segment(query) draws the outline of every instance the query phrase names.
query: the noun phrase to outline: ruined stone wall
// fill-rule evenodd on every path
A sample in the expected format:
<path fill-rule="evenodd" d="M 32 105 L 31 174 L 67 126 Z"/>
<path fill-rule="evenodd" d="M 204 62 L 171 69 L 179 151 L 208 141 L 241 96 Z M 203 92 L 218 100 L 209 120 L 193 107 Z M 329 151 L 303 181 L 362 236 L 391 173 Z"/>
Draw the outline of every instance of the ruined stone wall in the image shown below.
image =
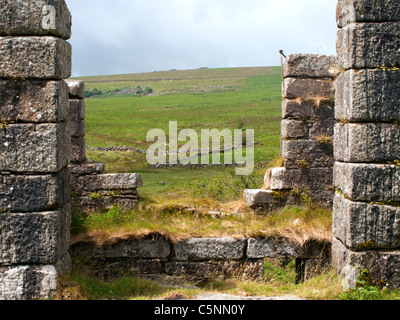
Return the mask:
<path fill-rule="evenodd" d="M 363 270 L 379 285 L 400 288 L 400 160 L 400 52 L 400 27 L 399 2 L 395 0 L 340 0 L 337 9 L 337 20 L 339 29 L 337 39 L 337 47 L 338 63 L 342 71 L 336 81 L 336 108 L 335 115 L 338 123 L 335 128 L 335 139 L 334 144 L 335 154 L 334 183 L 338 190 L 335 197 L 333 215 L 333 261 L 336 268 L 344 276 L 347 287 L 354 288 L 357 277 Z"/>
<path fill-rule="evenodd" d="M 94 162 L 86 158 L 85 123 L 85 86 L 84 82 L 70 79 L 66 81 L 69 88 L 69 103 L 68 114 L 71 137 L 71 153 L 70 164 L 71 180 L 72 210 L 78 212 L 82 211 L 87 212 L 98 212 L 105 209 L 109 209 L 114 205 L 119 205 L 122 209 L 127 210 L 135 208 L 138 202 L 138 188 L 142 187 L 143 183 L 139 174 L 103 174 L 105 170 L 105 164 Z"/>
<path fill-rule="evenodd" d="M 71 15 L 64 1 L 8 1 L 0 0 L 0 193 L 0 299 L 36 299 L 49 297 L 55 292 L 58 276 L 68 269 L 69 257 L 67 252 L 69 244 L 70 210 L 69 172 L 68 168 L 70 153 L 70 136 L 68 124 L 68 88 L 63 79 L 69 78 L 71 71 L 71 47 L 67 41 L 71 34 Z"/>
<path fill-rule="evenodd" d="M 272 209 L 289 204 L 297 204 L 306 199 L 327 207 L 332 206 L 333 194 L 333 134 L 335 122 L 334 117 L 334 75 L 335 57 L 319 55 L 297 54 L 288 56 L 283 69 L 284 80 L 283 85 L 283 91 L 281 135 L 282 139 L 281 143 L 282 167 L 273 168 L 268 171 L 265 178 L 265 190 L 246 190 L 244 195 L 246 200 L 251 207 L 257 209 Z"/>
<path fill-rule="evenodd" d="M 128 275 L 153 277 L 157 275 L 165 279 L 172 277 L 183 277 L 198 281 L 211 280 L 216 278 L 225 279 L 234 277 L 255 280 L 262 280 L 264 272 L 264 259 L 275 259 L 283 263 L 296 259 L 296 280 L 300 282 L 310 278 L 322 271 L 329 264 L 330 244 L 316 241 L 308 241 L 303 244 L 295 243 L 283 238 L 256 239 L 212 238 L 194 238 L 176 241 L 169 240 L 158 234 L 151 234 L 144 238 L 121 239 L 112 243 L 108 242 L 101 245 L 96 240 L 82 239 L 72 244 L 70 250 L 71 256 L 78 260 L 82 258 L 86 261 L 87 271 L 99 276 L 107 278 L 119 277 Z"/>

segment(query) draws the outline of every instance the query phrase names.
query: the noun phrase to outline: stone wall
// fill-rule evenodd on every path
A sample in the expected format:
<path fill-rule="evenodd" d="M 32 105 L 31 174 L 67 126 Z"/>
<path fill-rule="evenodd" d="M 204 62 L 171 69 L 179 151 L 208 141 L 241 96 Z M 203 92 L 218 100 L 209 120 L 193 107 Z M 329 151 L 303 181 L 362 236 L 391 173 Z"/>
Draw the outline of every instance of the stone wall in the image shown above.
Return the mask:
<path fill-rule="evenodd" d="M 335 116 L 338 122 L 335 128 L 335 154 L 334 183 L 338 190 L 335 197 L 333 215 L 333 264 L 344 277 L 347 287 L 354 288 L 359 274 L 363 271 L 380 286 L 400 288 L 400 210 L 399 206 L 400 192 L 400 105 L 399 101 L 400 87 L 400 21 L 398 1 L 358 0 L 340 0 L 337 9 L 338 32 L 337 41 L 338 64 L 342 70 L 336 81 L 336 107 Z"/>
<path fill-rule="evenodd" d="M 70 163 L 71 181 L 72 211 L 97 212 L 108 209 L 117 204 L 125 210 L 133 209 L 137 206 L 138 200 L 138 188 L 142 187 L 143 183 L 139 174 L 103 174 L 105 170 L 105 164 L 93 162 L 86 157 L 85 124 L 85 86 L 84 82 L 70 79 L 66 81 L 69 88 L 69 105 L 68 114 L 71 137 L 71 156 Z"/>
<path fill-rule="evenodd" d="M 68 88 L 63 79 L 68 78 L 71 72 L 71 47 L 67 41 L 71 34 L 71 15 L 64 1 L 8 1 L 0 0 L 0 196 L 0 300 L 36 299 L 50 297 L 55 291 L 59 275 L 69 269 L 69 257 L 70 199 L 69 178 L 70 136 L 68 123 Z"/>
<path fill-rule="evenodd" d="M 334 75 L 335 57 L 331 56 L 296 54 L 287 57 L 283 69 L 284 80 L 283 85 L 283 92 L 281 134 L 282 138 L 281 145 L 282 167 L 269 169 L 265 178 L 265 188 L 258 190 L 245 190 L 244 197 L 251 208 L 258 210 L 274 209 L 289 204 L 298 204 L 305 199 L 326 207 L 331 207 L 334 195 L 333 186 L 333 138 L 335 121 L 334 116 Z"/>
<path fill-rule="evenodd" d="M 125 239 L 98 245 L 96 241 L 88 239 L 73 243 L 70 249 L 71 256 L 78 260 L 82 258 L 90 273 L 106 278 L 120 277 L 122 275 L 161 276 L 165 279 L 178 277 L 193 281 L 200 281 L 216 279 L 238 278 L 252 280 L 262 280 L 263 276 L 264 259 L 269 258 L 278 260 L 282 263 L 296 259 L 298 282 L 310 278 L 327 266 L 330 261 L 330 243 L 310 241 L 302 245 L 291 242 L 283 238 L 258 239 L 232 238 L 195 238 L 177 241 L 172 241 L 158 234 L 151 234 L 146 237 L 138 239 Z"/>

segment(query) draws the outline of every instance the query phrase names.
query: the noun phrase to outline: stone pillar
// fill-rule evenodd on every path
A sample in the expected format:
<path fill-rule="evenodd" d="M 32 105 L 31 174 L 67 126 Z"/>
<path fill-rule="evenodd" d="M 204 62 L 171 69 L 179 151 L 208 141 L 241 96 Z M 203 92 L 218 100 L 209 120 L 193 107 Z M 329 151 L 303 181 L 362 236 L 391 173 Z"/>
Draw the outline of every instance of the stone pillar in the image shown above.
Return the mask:
<path fill-rule="evenodd" d="M 265 189 L 259 190 L 246 190 L 244 197 L 251 207 L 257 209 L 272 209 L 289 204 L 300 204 L 305 197 L 322 206 L 331 207 L 333 200 L 333 135 L 335 122 L 334 117 L 334 76 L 332 69 L 335 63 L 335 57 L 330 56 L 303 54 L 289 55 L 283 69 L 284 80 L 283 87 L 283 93 L 281 134 L 282 138 L 281 144 L 282 166 L 268 170 L 265 179 Z"/>
<path fill-rule="evenodd" d="M 398 0 L 340 0 L 337 9 L 337 20 L 339 29 L 337 39 L 337 48 L 338 62 L 341 72 L 336 81 L 336 120 L 334 148 L 335 152 L 334 183 L 337 189 L 334 202 L 333 219 L 333 263 L 337 270 L 343 275 L 346 287 L 354 288 L 360 272 L 366 273 L 378 285 L 400 289 L 400 125 L 400 26 L 399 5 Z"/>
<path fill-rule="evenodd" d="M 69 172 L 68 167 L 70 152 L 70 136 L 68 124 L 68 88 L 63 79 L 69 78 L 71 70 L 71 47 L 67 41 L 71 34 L 71 14 L 63 0 L 13 1 L 0 1 L 0 198 L 0 299 L 7 300 L 40 299 L 50 297 L 56 292 L 58 275 L 68 270 L 69 264 L 68 248 L 69 244 L 70 208 Z"/>

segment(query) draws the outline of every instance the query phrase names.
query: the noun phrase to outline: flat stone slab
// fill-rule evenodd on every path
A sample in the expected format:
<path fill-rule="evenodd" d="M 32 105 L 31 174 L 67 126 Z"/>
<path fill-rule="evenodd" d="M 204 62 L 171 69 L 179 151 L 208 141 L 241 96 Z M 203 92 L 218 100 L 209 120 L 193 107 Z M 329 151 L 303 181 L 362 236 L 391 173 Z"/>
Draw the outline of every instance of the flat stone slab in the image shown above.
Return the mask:
<path fill-rule="evenodd" d="M 216 260 L 241 260 L 244 256 L 244 251 L 246 244 L 246 239 L 220 238 L 194 238 L 188 240 L 175 243 L 174 248 L 175 253 L 173 259 L 177 261 L 185 261 L 189 260 L 193 261 Z"/>
<path fill-rule="evenodd" d="M 86 162 L 88 163 L 74 164 L 70 164 L 69 168 L 72 175 L 94 175 L 103 174 L 105 170 L 105 165 L 104 163 L 90 162 Z"/>
<path fill-rule="evenodd" d="M 400 166 L 395 165 L 377 164 L 346 163 L 336 162 L 334 168 L 334 185 L 339 189 L 350 199 L 357 201 L 366 201 L 370 202 L 374 201 L 383 202 L 400 202 Z"/>
<path fill-rule="evenodd" d="M 2 284 L 0 287 L 0 300 L 33 300 L 46 298 L 50 298 L 55 295 L 57 288 L 57 283 L 58 273 L 55 267 L 51 265 L 35 266 L 28 265 L 24 266 L 4 266 L 0 267 L 0 283 Z"/>
<path fill-rule="evenodd" d="M 24 122 L 39 123 L 59 122 L 67 120 L 68 100 L 68 89 L 66 85 L 63 81 L 24 81 L 0 80 L 0 117 L 2 121 L 7 121 L 11 122 L 16 120 Z"/>
<path fill-rule="evenodd" d="M 283 70 L 285 78 L 291 77 L 292 78 L 333 78 L 333 75 L 331 71 L 331 67 L 335 64 L 335 56 L 330 56 L 314 54 L 292 54 L 294 55 L 289 55 L 285 61 Z"/>
<path fill-rule="evenodd" d="M 398 0 L 339 0 L 338 3 L 336 16 L 338 27 L 341 28 L 353 23 L 360 22 L 378 22 L 399 21 L 400 12 Z"/>
<path fill-rule="evenodd" d="M 244 190 L 243 197 L 248 206 L 253 209 L 268 207 L 272 206 L 272 207 L 280 204 L 279 200 L 274 197 L 272 192 L 271 190 L 259 189 L 246 189 L 248 190 Z"/>
<path fill-rule="evenodd" d="M 327 188 L 333 185 L 333 172 L 332 168 L 315 168 L 303 170 L 289 169 L 282 167 L 279 168 L 273 168 L 271 172 L 269 184 L 269 188 L 272 190 L 280 190 L 301 189 L 305 188 L 310 190 L 312 194 L 319 193 L 325 193 Z"/>
<path fill-rule="evenodd" d="M 70 197 L 69 178 L 69 171 L 65 169 L 59 173 L 48 175 L 0 175 L 0 210 L 3 212 L 34 212 L 50 210 L 63 207 L 66 203 L 70 201 Z"/>
<path fill-rule="evenodd" d="M 65 255 L 69 242 L 69 227 L 70 219 L 68 209 L 62 209 L 64 210 L 33 213 L 4 213 L 0 215 L 0 244 L 2 249 L 0 253 L 0 263 L 9 265 L 14 264 L 53 264 L 57 263 L 59 259 Z"/>
<path fill-rule="evenodd" d="M 337 39 L 338 65 L 346 70 L 351 69 L 361 69 L 370 68 L 400 66 L 400 52 L 398 49 L 400 46 L 400 22 L 386 22 L 384 23 L 359 23 L 351 24 L 338 31 Z"/>
<path fill-rule="evenodd" d="M 72 99 L 84 99 L 85 97 L 85 83 L 82 81 L 78 80 L 66 79 L 65 81 L 68 86 L 69 90 L 69 97 Z"/>
<path fill-rule="evenodd" d="M 359 274 L 359 270 L 368 270 L 368 274 L 376 283 L 378 285 L 386 286 L 394 289 L 400 287 L 400 251 L 398 250 L 384 251 L 372 250 L 360 252 L 354 252 L 349 249 L 338 239 L 334 238 L 332 248 L 332 262 L 334 267 L 340 272 L 344 279 L 344 283 L 347 288 L 355 289 L 355 285 Z"/>
<path fill-rule="evenodd" d="M 64 0 L 37 0 L 33 1 L 27 0 L 12 1 L 0 0 L 0 35 L 4 36 L 47 35 L 52 35 L 60 37 L 66 40 L 71 37 L 71 29 L 72 21 L 71 14 Z"/>
<path fill-rule="evenodd" d="M 71 45 L 63 39 L 52 37 L 38 37 L 33 36 L 29 37 L 0 37 L 0 78 L 17 79 L 33 79 L 56 80 L 68 78 L 71 74 L 71 56 L 72 52 Z"/>
<path fill-rule="evenodd" d="M 400 126 L 390 124 L 380 123 L 350 124 L 336 124 L 334 141 L 335 159 L 342 162 L 362 163 L 379 162 L 383 163 L 400 159 L 400 144 L 397 142 L 400 141 Z"/>
<path fill-rule="evenodd" d="M 302 245 L 290 242 L 288 240 L 271 238 L 269 239 L 256 239 L 252 238 L 248 240 L 247 256 L 251 259 L 278 258 L 288 258 L 292 259 L 299 258 L 323 258 L 329 256 L 330 252 L 330 244 L 311 241 Z"/>
<path fill-rule="evenodd" d="M 170 242 L 163 238 L 159 237 L 157 238 L 124 240 L 116 242 L 115 244 L 105 244 L 99 247 L 94 244 L 96 243 L 81 243 L 73 244 L 70 249 L 71 256 L 76 257 L 82 255 L 93 258 L 119 258 L 142 259 L 160 259 L 165 260 L 170 256 L 171 250 Z"/>
<path fill-rule="evenodd" d="M 113 174 L 91 175 L 81 176 L 76 179 L 72 186 L 72 189 L 79 194 L 90 192 L 93 192 L 101 190 L 124 190 L 135 189 L 139 188 L 143 186 L 143 182 L 140 175 L 135 173 L 130 174 Z"/>
<path fill-rule="evenodd" d="M 283 98 L 288 99 L 292 99 L 301 98 L 306 101 L 309 99 L 322 97 L 320 98 L 328 97 L 332 96 L 334 92 L 334 82 L 330 79 L 321 79 L 289 78 L 284 79 Z"/>
<path fill-rule="evenodd" d="M 333 145 L 330 143 L 320 143 L 314 140 L 284 140 L 281 144 L 281 153 L 285 160 L 283 165 L 287 168 L 294 169 L 304 169 L 326 167 L 332 167 L 334 163 L 333 156 Z"/>
<path fill-rule="evenodd" d="M 333 232 L 336 237 L 351 250 L 356 251 L 361 251 L 367 249 L 387 249 L 400 248 L 400 207 L 396 207 L 362 202 L 354 202 L 347 199 L 342 195 L 336 194 L 334 202 L 333 219 Z"/>
<path fill-rule="evenodd" d="M 333 102 L 329 101 L 321 101 L 318 105 L 314 102 L 310 101 L 284 99 L 282 103 L 282 119 L 295 119 L 299 120 L 310 119 L 325 119 L 334 118 L 334 106 Z"/>
<path fill-rule="evenodd" d="M 387 122 L 400 120 L 400 70 L 350 70 L 343 73 L 339 74 L 336 80 L 336 95 L 335 116 L 337 120 L 346 120 L 350 122 Z"/>
<path fill-rule="evenodd" d="M 60 123 L 56 124 L 14 124 L 8 125 L 6 130 L 0 130 L 0 171 L 14 173 L 56 173 L 68 166 L 70 154 L 70 136 L 67 123 Z"/>
<path fill-rule="evenodd" d="M 332 119 L 317 121 L 304 121 L 288 119 L 284 119 L 281 123 L 281 135 L 286 139 L 317 139 L 323 137 L 333 137 L 334 133 L 334 128 L 336 121 Z"/>
<path fill-rule="evenodd" d="M 236 277 L 248 280 L 261 280 L 263 276 L 263 260 L 256 261 L 248 261 L 244 262 L 240 261 L 217 261 L 195 262 L 169 262 L 165 263 L 165 273 L 172 276 L 179 277 L 183 276 L 189 278 L 201 280 L 208 279 L 213 279 L 217 278 L 222 279 L 232 278 Z"/>

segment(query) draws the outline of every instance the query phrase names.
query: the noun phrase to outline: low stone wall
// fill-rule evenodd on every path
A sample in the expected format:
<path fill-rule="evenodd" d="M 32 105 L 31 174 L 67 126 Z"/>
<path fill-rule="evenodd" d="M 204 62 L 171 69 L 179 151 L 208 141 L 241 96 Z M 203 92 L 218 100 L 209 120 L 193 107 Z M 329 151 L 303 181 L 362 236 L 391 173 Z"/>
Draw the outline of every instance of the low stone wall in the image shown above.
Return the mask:
<path fill-rule="evenodd" d="M 283 92 L 281 134 L 281 155 L 283 159 L 283 167 L 269 169 L 265 177 L 265 189 L 244 191 L 244 199 L 251 208 L 262 211 L 272 209 L 289 204 L 299 204 L 306 198 L 325 207 L 332 207 L 334 194 L 333 183 L 333 139 L 335 122 L 334 115 L 334 76 L 332 70 L 335 63 L 335 57 L 330 56 L 297 54 L 288 56 L 283 69 L 284 78 L 283 85 Z"/>
<path fill-rule="evenodd" d="M 100 277 L 118 277 L 122 275 L 146 276 L 153 275 L 163 275 L 171 277 L 183 277 L 189 280 L 200 281 L 214 279 L 239 278 L 253 280 L 261 280 L 263 276 L 264 258 L 272 258 L 284 261 L 296 259 L 297 271 L 297 276 L 296 280 L 301 281 L 311 277 L 318 268 L 328 265 L 330 260 L 330 243 L 323 243 L 315 241 L 308 242 L 303 245 L 295 244 L 285 239 L 258 239 L 252 238 L 248 239 L 220 238 L 194 238 L 181 241 L 171 241 L 160 235 L 154 234 L 141 239 L 121 240 L 99 246 L 93 241 L 82 241 L 74 243 L 70 248 L 71 256 L 85 261 L 85 265 L 94 267 L 89 271 Z"/>
<path fill-rule="evenodd" d="M 69 88 L 69 97 L 68 122 L 71 135 L 71 159 L 69 167 L 71 173 L 72 211 L 97 212 L 105 209 L 109 209 L 114 205 L 118 205 L 126 210 L 132 209 L 136 207 L 138 202 L 138 188 L 142 187 L 143 183 L 139 174 L 103 174 L 105 170 L 105 164 L 92 162 L 86 158 L 85 121 L 85 82 L 68 79 L 66 82 Z"/>

